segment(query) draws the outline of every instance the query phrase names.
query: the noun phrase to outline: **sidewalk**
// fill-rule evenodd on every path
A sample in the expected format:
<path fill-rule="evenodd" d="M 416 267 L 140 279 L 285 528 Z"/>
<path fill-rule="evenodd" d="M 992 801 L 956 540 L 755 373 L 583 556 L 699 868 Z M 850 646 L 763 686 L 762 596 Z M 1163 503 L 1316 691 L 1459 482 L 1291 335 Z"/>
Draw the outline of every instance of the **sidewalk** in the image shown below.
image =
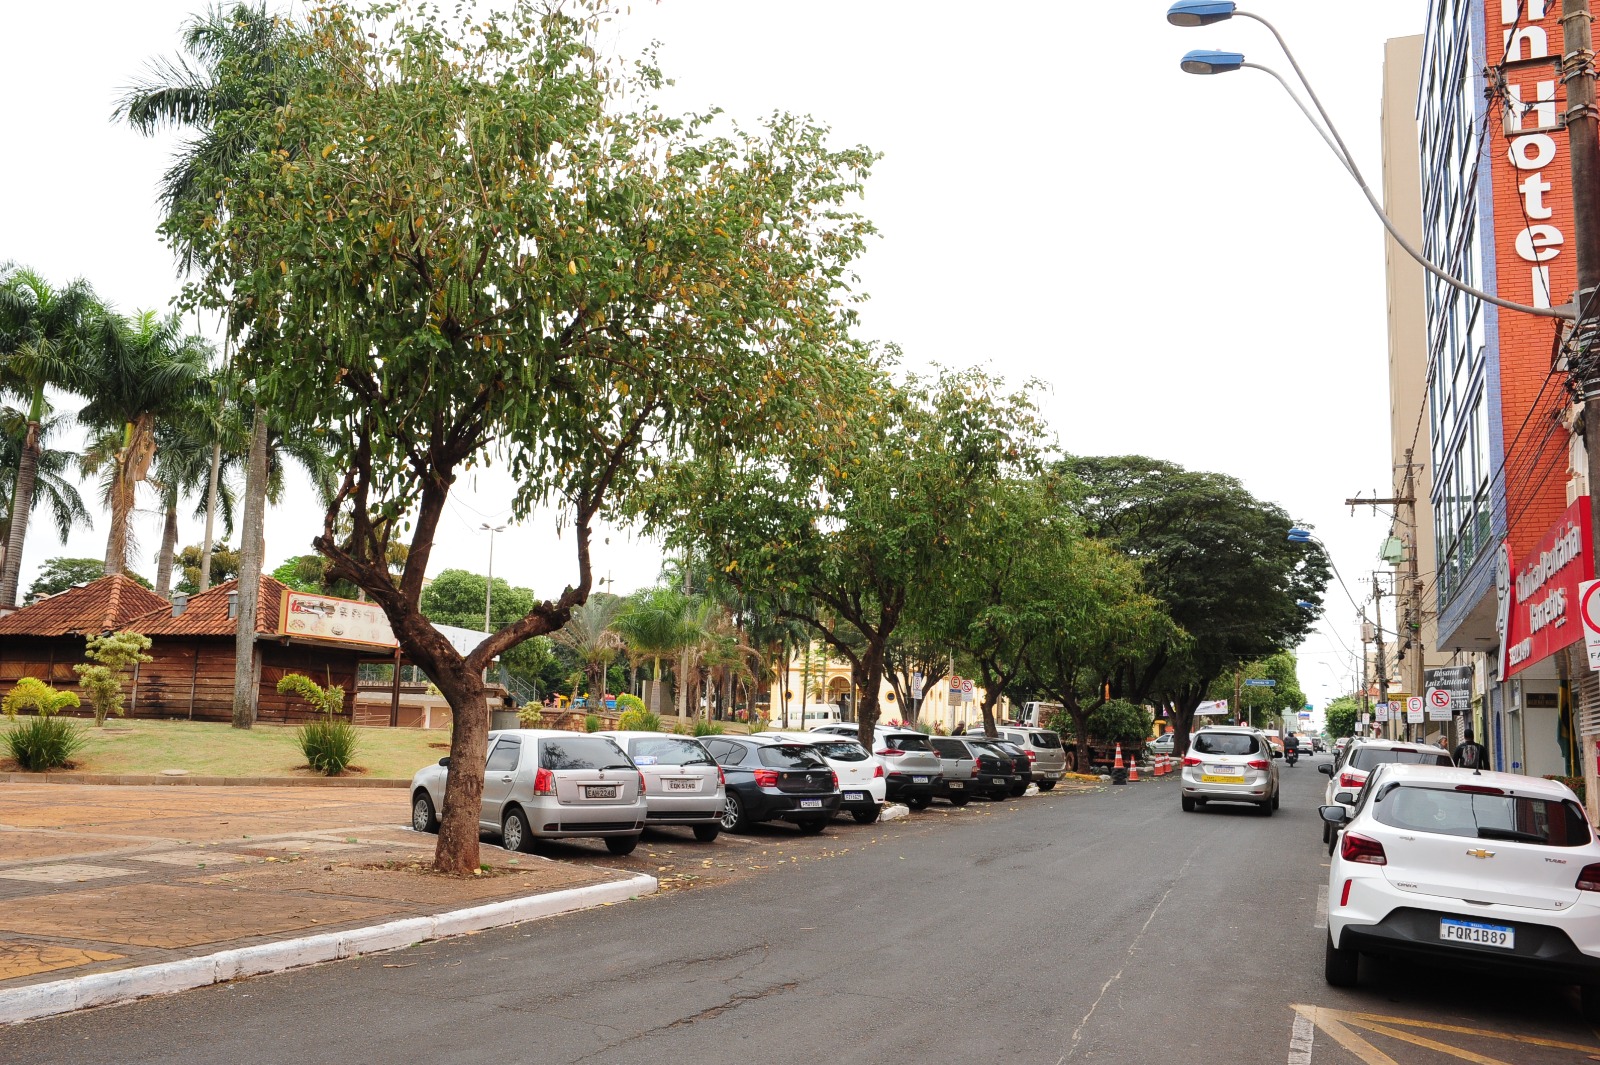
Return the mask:
<path fill-rule="evenodd" d="M 651 892 L 656 881 L 632 872 L 516 854 L 484 843 L 482 861 L 492 868 L 479 878 L 447 878 L 428 873 L 435 838 L 410 830 L 404 793 L 389 789 L 322 789 L 298 787 L 124 787 L 0 783 L 0 1023 L 110 1001 L 374 950 Z M 491 905 L 544 897 L 547 904 Z M 98 991 L 75 994 L 62 982 Z M 308 949 L 261 949 L 309 943 Z"/>

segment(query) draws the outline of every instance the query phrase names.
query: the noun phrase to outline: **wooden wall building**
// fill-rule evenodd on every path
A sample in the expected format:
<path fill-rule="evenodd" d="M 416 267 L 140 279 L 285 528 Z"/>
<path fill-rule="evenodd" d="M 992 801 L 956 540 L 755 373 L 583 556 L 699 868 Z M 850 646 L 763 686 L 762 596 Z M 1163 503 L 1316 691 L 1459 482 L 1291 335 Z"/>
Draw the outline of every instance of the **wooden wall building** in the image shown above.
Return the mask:
<path fill-rule="evenodd" d="M 85 661 L 86 637 L 123 630 L 132 618 L 169 607 L 166 601 L 126 576 L 114 575 L 44 598 L 0 618 L 0 698 L 23 677 L 35 677 L 60 690 L 72 690 L 85 700 L 73 667 Z"/>

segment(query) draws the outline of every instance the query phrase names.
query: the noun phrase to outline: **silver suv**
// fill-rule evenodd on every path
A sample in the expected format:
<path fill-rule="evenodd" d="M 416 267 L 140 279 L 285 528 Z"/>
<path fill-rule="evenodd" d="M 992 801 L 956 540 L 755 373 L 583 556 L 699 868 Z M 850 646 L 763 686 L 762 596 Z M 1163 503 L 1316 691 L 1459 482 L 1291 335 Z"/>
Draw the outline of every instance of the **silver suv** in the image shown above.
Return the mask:
<path fill-rule="evenodd" d="M 1218 726 L 1203 728 L 1192 736 L 1188 753 L 1182 758 L 1181 805 L 1184 812 L 1191 812 L 1211 801 L 1254 803 L 1263 815 L 1270 816 L 1279 805 L 1279 771 L 1272 748 L 1264 733 L 1249 727 Z"/>
<path fill-rule="evenodd" d="M 1053 730 L 1019 725 L 999 725 L 996 729 L 997 738 L 1011 742 L 1023 750 L 1032 766 L 1032 779 L 1041 791 L 1050 791 L 1066 772 L 1066 761 L 1064 748 L 1060 735 Z"/>

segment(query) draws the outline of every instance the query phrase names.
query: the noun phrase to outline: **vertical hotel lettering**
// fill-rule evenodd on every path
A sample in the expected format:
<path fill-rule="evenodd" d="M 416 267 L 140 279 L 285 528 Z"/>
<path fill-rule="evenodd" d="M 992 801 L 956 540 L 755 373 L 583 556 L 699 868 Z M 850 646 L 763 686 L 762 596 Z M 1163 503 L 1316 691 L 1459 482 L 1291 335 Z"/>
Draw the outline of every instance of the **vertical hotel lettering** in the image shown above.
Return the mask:
<path fill-rule="evenodd" d="M 1561 41 L 1550 41 L 1552 27 L 1539 24 L 1550 16 L 1550 0 L 1489 0 L 1490 9 L 1499 8 L 1505 91 L 1503 129 L 1508 142 L 1506 157 L 1516 173 L 1520 212 L 1506 222 L 1518 224 L 1512 247 L 1527 273 L 1533 305 L 1543 307 L 1552 306 L 1552 264 L 1561 254 L 1566 237 L 1554 218 L 1555 207 L 1550 196 L 1553 184 L 1546 172 L 1553 172 L 1560 157 L 1560 143 L 1548 132 L 1562 130 L 1558 115 L 1555 62 Z"/>

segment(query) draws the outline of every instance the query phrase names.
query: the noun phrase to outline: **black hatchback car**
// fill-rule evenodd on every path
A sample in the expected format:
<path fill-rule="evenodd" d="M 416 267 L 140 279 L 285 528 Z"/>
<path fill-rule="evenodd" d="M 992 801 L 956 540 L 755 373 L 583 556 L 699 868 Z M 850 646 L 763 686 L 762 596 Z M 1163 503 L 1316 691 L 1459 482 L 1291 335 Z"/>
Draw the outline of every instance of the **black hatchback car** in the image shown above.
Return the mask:
<path fill-rule="evenodd" d="M 738 831 L 760 821 L 789 820 L 805 834 L 820 833 L 839 809 L 842 799 L 836 775 L 811 746 L 762 737 L 717 736 L 701 738 L 701 743 L 723 769 L 726 780 L 725 806 L 720 825 L 727 831 Z"/>

